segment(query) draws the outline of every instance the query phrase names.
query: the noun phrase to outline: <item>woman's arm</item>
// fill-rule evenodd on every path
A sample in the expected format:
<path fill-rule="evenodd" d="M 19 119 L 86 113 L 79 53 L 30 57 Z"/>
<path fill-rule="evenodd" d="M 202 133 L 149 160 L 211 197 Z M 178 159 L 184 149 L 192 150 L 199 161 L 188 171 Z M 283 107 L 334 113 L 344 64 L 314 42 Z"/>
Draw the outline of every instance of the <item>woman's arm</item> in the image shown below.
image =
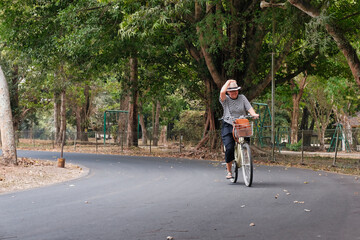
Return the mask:
<path fill-rule="evenodd" d="M 231 82 L 235 82 L 236 84 L 236 80 L 227 80 L 226 82 L 221 89 L 220 94 L 220 98 L 222 102 L 224 102 L 226 98 L 226 92 Z"/>
<path fill-rule="evenodd" d="M 259 118 L 259 114 L 257 114 L 253 108 L 250 108 L 248 111 L 252 117 L 253 116 L 255 119 Z"/>

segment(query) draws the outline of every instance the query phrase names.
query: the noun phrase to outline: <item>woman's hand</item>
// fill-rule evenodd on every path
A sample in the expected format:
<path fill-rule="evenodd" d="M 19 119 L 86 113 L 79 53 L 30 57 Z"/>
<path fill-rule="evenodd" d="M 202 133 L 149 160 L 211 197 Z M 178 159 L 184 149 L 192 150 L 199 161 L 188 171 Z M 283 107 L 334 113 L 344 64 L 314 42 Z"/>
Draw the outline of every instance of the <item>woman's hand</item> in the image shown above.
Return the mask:
<path fill-rule="evenodd" d="M 225 101 L 226 96 L 226 92 L 231 82 L 233 82 L 237 83 L 236 80 L 235 80 L 229 79 L 231 80 L 227 80 L 221 89 L 220 94 L 220 98 L 222 102 Z"/>
<path fill-rule="evenodd" d="M 249 111 L 250 115 L 255 119 L 258 119 L 259 118 L 259 114 L 256 113 L 252 107 L 251 109 L 249 109 L 248 113 Z"/>
<path fill-rule="evenodd" d="M 257 119 L 259 118 L 259 114 L 256 114 L 252 115 L 252 114 L 250 115 L 254 117 L 252 118 Z"/>

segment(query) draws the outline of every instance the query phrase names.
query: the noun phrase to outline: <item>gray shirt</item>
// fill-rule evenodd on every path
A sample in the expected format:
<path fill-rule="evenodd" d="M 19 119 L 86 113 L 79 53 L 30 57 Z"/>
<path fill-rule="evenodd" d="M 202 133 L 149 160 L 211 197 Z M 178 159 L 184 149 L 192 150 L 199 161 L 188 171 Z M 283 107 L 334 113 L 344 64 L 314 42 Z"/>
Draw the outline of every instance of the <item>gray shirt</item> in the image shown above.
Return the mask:
<path fill-rule="evenodd" d="M 227 95 L 226 94 L 226 98 L 223 103 L 219 97 L 219 100 L 222 105 L 223 109 L 224 110 L 222 119 L 226 122 L 232 125 L 232 121 L 237 118 L 238 118 L 242 115 L 244 116 L 248 113 L 246 112 L 252 108 L 252 107 L 250 103 L 247 98 L 243 95 L 241 94 L 240 96 L 240 93 L 236 99 L 232 99 Z"/>

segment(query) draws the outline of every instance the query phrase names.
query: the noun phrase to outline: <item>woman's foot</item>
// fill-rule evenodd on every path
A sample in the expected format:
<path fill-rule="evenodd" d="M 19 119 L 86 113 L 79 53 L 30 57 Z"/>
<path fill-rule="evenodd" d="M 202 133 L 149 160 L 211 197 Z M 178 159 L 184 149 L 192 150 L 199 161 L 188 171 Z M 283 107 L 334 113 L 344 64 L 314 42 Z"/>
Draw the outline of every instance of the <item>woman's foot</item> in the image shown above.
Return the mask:
<path fill-rule="evenodd" d="M 233 178 L 232 175 L 231 171 L 230 173 L 229 171 L 226 176 L 226 179 L 230 179 Z"/>

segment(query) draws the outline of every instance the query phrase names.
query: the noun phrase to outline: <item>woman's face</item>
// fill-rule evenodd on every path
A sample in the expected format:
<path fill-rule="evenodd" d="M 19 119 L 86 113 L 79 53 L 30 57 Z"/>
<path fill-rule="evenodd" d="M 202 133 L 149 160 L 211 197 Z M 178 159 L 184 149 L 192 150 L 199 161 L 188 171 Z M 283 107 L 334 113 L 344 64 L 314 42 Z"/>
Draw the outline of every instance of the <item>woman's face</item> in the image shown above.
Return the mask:
<path fill-rule="evenodd" d="M 236 99 L 238 96 L 238 91 L 229 91 L 227 92 L 230 98 L 232 99 Z"/>

